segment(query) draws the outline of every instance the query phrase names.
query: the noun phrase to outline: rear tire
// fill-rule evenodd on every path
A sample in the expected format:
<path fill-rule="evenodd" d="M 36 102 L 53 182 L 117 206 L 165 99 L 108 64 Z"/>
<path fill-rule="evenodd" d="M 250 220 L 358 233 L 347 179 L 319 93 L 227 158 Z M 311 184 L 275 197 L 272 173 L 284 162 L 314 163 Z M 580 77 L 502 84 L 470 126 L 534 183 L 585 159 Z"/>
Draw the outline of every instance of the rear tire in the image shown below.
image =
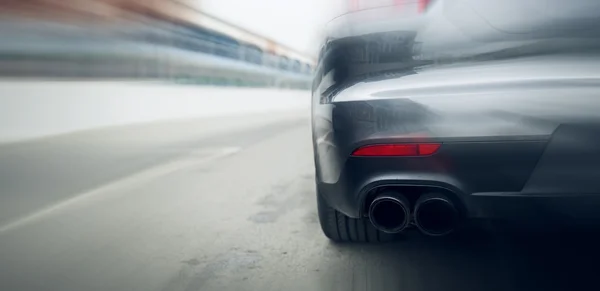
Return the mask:
<path fill-rule="evenodd" d="M 329 206 L 323 197 L 317 192 L 317 202 L 319 221 L 324 234 L 331 240 L 335 242 L 363 242 L 370 243 L 385 242 L 394 240 L 397 236 L 378 231 L 370 222 L 367 218 L 358 218 L 358 219 L 349 217 Z"/>

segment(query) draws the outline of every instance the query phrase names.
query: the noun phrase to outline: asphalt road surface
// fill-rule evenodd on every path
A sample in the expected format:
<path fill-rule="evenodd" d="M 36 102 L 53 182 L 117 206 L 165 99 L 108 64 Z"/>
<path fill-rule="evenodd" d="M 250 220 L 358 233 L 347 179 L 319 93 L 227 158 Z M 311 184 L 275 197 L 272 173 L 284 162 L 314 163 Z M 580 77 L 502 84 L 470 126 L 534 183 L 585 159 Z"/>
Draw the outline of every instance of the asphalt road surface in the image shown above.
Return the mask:
<path fill-rule="evenodd" d="M 575 234 L 524 238 L 500 232 L 475 233 L 434 240 L 412 233 L 396 242 L 378 245 L 330 243 L 320 232 L 315 209 L 314 175 L 308 112 L 290 112 L 277 114 L 185 121 L 108 129 L 0 146 L 0 290 L 88 291 L 97 290 L 183 291 L 204 290 L 303 290 L 436 290 L 564 290 L 595 289 L 594 281 L 598 268 L 598 240 L 591 235 Z"/>

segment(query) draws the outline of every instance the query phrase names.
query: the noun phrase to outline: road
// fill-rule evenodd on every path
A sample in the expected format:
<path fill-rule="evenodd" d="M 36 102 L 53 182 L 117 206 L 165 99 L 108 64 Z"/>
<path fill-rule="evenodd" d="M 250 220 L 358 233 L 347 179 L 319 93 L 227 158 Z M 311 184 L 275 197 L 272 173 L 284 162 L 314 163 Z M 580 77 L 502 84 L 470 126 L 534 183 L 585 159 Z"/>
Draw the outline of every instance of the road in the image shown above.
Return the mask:
<path fill-rule="evenodd" d="M 433 241 L 414 232 L 396 242 L 381 245 L 333 244 L 321 234 L 315 210 L 314 176 L 308 112 L 295 112 L 226 117 L 105 129 L 0 146 L 0 290 L 90 291 L 95 290 L 185 291 L 200 290 L 436 290 L 574 290 L 595 278 L 594 266 L 600 256 L 597 241 L 581 234 L 523 239 L 501 233 L 469 234 Z"/>

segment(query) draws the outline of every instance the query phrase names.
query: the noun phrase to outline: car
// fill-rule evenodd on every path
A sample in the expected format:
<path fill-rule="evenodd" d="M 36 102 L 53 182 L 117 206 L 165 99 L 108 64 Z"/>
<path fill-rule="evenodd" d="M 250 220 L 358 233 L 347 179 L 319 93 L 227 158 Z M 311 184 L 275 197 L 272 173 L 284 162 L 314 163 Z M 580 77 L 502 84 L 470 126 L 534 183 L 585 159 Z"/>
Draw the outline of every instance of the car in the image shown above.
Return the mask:
<path fill-rule="evenodd" d="M 598 227 L 600 205 L 600 2 L 589 0 L 560 1 L 556 0 L 485 0 L 391 1 L 378 1 L 349 1 L 347 10 L 339 13 L 326 26 L 313 81 L 311 118 L 318 214 L 324 235 L 336 242 L 377 242 L 393 239 L 411 230 L 417 230 L 428 236 L 440 237 L 455 233 L 475 221 L 504 221 L 544 228 L 561 228 Z"/>

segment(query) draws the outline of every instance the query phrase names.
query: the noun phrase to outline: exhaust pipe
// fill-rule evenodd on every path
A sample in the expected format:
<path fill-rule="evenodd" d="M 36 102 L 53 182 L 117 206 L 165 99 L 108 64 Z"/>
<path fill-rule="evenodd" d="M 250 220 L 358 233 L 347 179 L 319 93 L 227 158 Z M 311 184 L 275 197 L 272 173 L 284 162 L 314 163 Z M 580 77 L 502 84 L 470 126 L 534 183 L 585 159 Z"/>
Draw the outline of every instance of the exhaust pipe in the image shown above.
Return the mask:
<path fill-rule="evenodd" d="M 386 192 L 379 195 L 374 199 L 369 208 L 369 218 L 374 227 L 379 230 L 386 233 L 399 233 L 407 227 L 410 221 L 410 209 L 408 201 L 403 195 L 395 192 Z"/>
<path fill-rule="evenodd" d="M 431 236 L 443 236 L 449 234 L 455 230 L 459 217 L 458 211 L 450 199 L 448 199 L 445 195 L 437 193 L 429 193 L 421 196 L 416 202 L 415 207 L 414 219 L 417 227 L 422 233 Z"/>

